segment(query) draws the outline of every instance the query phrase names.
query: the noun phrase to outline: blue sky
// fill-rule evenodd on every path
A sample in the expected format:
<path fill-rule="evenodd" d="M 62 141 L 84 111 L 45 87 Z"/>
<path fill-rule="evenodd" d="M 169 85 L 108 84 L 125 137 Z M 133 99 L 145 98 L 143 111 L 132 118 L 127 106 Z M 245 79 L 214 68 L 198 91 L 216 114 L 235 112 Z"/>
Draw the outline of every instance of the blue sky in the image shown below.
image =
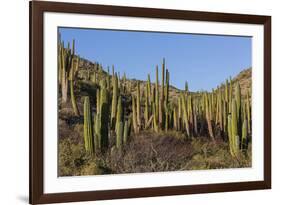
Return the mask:
<path fill-rule="evenodd" d="M 230 76 L 234 77 L 243 69 L 251 67 L 252 63 L 252 41 L 251 37 L 222 36 L 212 35 L 202 35 L 150 32 L 115 31 L 111 30 L 82 29 L 72 28 L 59 28 L 62 40 L 66 42 L 76 40 L 76 53 L 82 57 L 92 61 L 98 61 L 105 67 L 115 65 L 115 72 L 120 72 L 121 76 L 125 71 L 128 78 L 134 78 L 143 80 L 147 80 L 147 74 L 150 73 L 152 82 L 155 82 L 155 68 L 158 63 L 159 67 L 159 76 L 162 60 L 165 56 L 167 68 L 170 70 L 170 84 L 183 90 L 185 81 L 188 81 L 190 91 L 205 90 L 210 90 L 223 82 Z"/>

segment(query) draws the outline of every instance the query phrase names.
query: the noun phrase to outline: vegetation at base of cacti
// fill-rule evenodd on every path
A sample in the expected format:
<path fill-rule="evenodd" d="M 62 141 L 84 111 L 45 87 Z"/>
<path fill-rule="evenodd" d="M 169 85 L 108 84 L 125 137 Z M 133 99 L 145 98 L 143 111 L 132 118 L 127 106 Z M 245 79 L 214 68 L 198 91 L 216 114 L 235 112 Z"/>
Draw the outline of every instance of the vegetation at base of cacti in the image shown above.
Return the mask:
<path fill-rule="evenodd" d="M 92 154 L 94 153 L 93 144 L 93 136 L 92 125 L 93 127 L 92 120 L 92 115 L 90 101 L 89 96 L 86 96 L 84 100 L 84 139 L 85 149 L 88 153 Z"/>

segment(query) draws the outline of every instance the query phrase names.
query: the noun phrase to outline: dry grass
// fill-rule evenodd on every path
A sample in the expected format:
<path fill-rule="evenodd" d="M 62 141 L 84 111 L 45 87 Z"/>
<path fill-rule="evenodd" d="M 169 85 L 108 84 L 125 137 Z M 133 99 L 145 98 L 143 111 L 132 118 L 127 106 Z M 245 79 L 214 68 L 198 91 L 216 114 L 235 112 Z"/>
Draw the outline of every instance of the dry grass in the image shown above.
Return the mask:
<path fill-rule="evenodd" d="M 118 150 L 114 146 L 115 140 L 113 136 L 110 140 L 111 147 L 107 152 L 102 154 L 98 153 L 97 156 L 88 156 L 85 152 L 83 142 L 79 140 L 74 141 L 70 138 L 66 139 L 60 139 L 59 144 L 59 176 L 66 176 L 89 175 L 111 174 L 132 173 L 155 172 L 169 171 L 215 169 L 250 167 L 251 167 L 251 146 L 248 151 L 235 159 L 233 159 L 229 153 L 227 143 L 222 141 L 215 144 L 204 138 L 196 138 L 191 141 L 185 140 L 185 137 L 179 133 L 172 132 L 156 134 L 148 131 L 146 131 L 130 139 L 129 143 Z"/>

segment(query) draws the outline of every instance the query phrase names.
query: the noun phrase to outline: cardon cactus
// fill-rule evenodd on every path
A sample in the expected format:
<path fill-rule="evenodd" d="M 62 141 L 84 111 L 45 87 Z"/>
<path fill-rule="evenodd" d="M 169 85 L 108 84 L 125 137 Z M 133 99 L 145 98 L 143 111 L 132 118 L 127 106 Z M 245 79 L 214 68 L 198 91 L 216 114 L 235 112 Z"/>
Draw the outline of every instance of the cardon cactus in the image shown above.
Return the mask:
<path fill-rule="evenodd" d="M 116 138 L 116 146 L 117 148 L 121 148 L 122 146 L 123 130 L 123 122 L 118 122 L 117 120 L 116 125 L 117 123 L 116 129 L 117 127 Z"/>
<path fill-rule="evenodd" d="M 147 82 L 146 86 L 145 95 L 145 106 L 144 115 L 145 125 L 149 124 L 148 123 L 149 117 L 149 94 L 150 96 L 149 91 L 149 86 Z"/>
<path fill-rule="evenodd" d="M 128 121 L 125 121 L 124 125 L 123 138 L 123 143 L 126 144 L 128 140 L 129 130 Z"/>
<path fill-rule="evenodd" d="M 121 96 L 119 96 L 118 101 L 117 109 L 116 122 L 115 132 L 117 133 L 118 131 L 118 127 L 121 121 L 122 123 L 123 119 L 123 113 L 122 100 Z"/>
<path fill-rule="evenodd" d="M 93 135 L 92 128 L 93 126 L 92 121 L 92 117 L 90 101 L 89 96 L 86 96 L 84 100 L 84 139 L 85 149 L 88 153 L 92 154 L 94 153 L 93 144 Z"/>
<path fill-rule="evenodd" d="M 211 119 L 211 115 L 209 101 L 208 95 L 205 93 L 204 97 L 205 111 L 207 124 L 210 137 L 213 140 L 211 141 L 215 141 L 214 135 L 213 132 L 212 124 Z"/>
<path fill-rule="evenodd" d="M 94 117 L 94 139 L 95 153 L 96 151 L 101 149 L 101 126 L 100 113 L 97 113 Z"/>
<path fill-rule="evenodd" d="M 231 154 L 233 157 L 237 157 L 239 153 L 239 143 L 238 126 L 237 109 L 236 100 L 234 99 L 232 100 L 231 113 L 231 117 L 228 121 L 228 132 L 229 138 L 230 150 Z"/>
<path fill-rule="evenodd" d="M 119 87 L 118 89 L 118 84 L 117 75 L 116 75 L 112 77 L 113 82 L 112 83 L 113 85 L 112 96 L 111 113 L 111 121 L 112 129 L 116 128 L 115 127 L 116 115 L 117 111 L 117 107 L 118 93 Z"/>
<path fill-rule="evenodd" d="M 156 75 L 155 90 L 155 113 L 154 117 L 158 125 L 159 115 L 159 88 L 158 84 L 159 86 L 158 77 L 158 66 L 156 66 Z"/>
<path fill-rule="evenodd" d="M 181 97 L 181 101 L 183 113 L 183 120 L 185 128 L 187 135 L 188 138 L 192 137 L 190 135 L 189 123 L 188 120 L 188 116 L 186 102 L 184 94 L 182 92 Z"/>
<path fill-rule="evenodd" d="M 140 89 L 140 83 L 138 80 L 137 85 L 137 120 L 138 126 L 140 129 L 141 125 L 141 107 L 140 102 L 141 104 Z"/>
<path fill-rule="evenodd" d="M 74 91 L 74 81 L 75 73 L 74 75 L 75 69 L 75 65 L 78 64 L 78 62 L 79 60 L 76 61 L 76 64 L 73 62 L 75 61 L 73 57 L 71 65 L 72 64 L 70 72 L 70 91 L 71 99 L 73 110 L 76 116 L 79 116 L 80 115 L 79 112 L 77 105 L 76 99 Z"/>
<path fill-rule="evenodd" d="M 132 118 L 133 122 L 134 133 L 138 133 L 139 131 L 137 120 L 136 106 L 135 103 L 136 105 L 135 100 L 135 98 L 132 94 L 132 116 L 133 114 Z"/>
<path fill-rule="evenodd" d="M 107 147 L 108 149 L 108 142 L 109 144 L 108 135 L 109 117 L 109 100 L 108 91 L 106 85 L 105 81 L 104 79 L 101 83 L 100 100 L 100 105 L 101 123 L 101 148 L 103 152 Z"/>

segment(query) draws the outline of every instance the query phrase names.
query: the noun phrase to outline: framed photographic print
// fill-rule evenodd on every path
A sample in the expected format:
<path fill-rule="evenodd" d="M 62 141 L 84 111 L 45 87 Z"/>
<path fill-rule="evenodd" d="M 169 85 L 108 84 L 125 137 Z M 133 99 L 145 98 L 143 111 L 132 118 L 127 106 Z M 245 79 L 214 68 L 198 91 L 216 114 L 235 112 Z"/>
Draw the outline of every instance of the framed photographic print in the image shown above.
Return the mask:
<path fill-rule="evenodd" d="M 66 3 L 30 1 L 30 203 L 34 204 L 173 195 L 261 189 L 271 189 L 271 16 L 266 16 L 142 8 Z"/>

